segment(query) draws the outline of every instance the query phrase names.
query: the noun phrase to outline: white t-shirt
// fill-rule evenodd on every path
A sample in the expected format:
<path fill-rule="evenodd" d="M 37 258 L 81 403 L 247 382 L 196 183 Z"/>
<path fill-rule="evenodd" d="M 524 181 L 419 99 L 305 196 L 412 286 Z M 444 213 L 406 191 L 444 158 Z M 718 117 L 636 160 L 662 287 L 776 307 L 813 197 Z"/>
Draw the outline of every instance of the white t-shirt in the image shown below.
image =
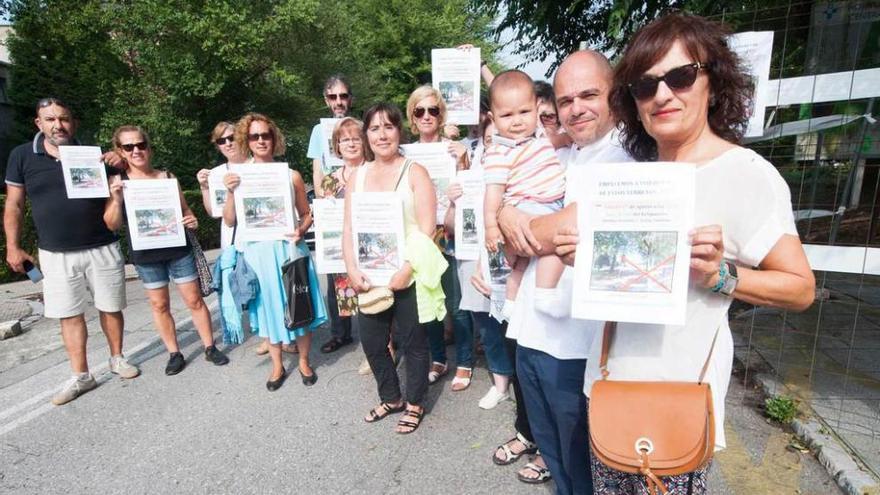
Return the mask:
<path fill-rule="evenodd" d="M 712 391 L 714 405 L 716 450 L 725 448 L 724 422 L 725 398 L 732 370 L 733 346 L 727 315 L 732 298 L 711 292 L 692 283 L 688 291 L 687 317 L 685 326 L 619 323 L 610 352 L 608 364 L 609 378 L 615 380 L 696 381 L 707 357 L 715 331 L 719 330 L 706 377 Z M 695 226 L 716 224 L 722 226 L 725 257 L 743 266 L 758 266 L 783 234 L 797 235 L 792 210 L 789 187 L 774 167 L 753 151 L 738 146 L 696 169 Z M 586 370 L 584 392 L 588 397 L 594 381 L 602 378 L 599 369 L 602 341 L 601 336 L 593 342 Z"/>
<path fill-rule="evenodd" d="M 568 318 L 556 319 L 534 309 L 534 292 L 536 280 L 536 258 L 533 258 L 525 271 L 508 328 L 507 337 L 516 339 L 518 344 L 524 347 L 544 352 L 558 359 L 586 359 L 595 335 L 601 332 L 602 322 Z M 556 150 L 560 160 L 565 167 L 589 166 L 596 163 L 625 162 L 633 161 L 620 145 L 618 130 L 613 130 L 597 142 L 581 147 L 574 145 Z M 569 305 L 572 291 L 573 273 L 570 267 L 566 267 L 557 286 L 557 293 L 568 298 L 564 303 Z"/>

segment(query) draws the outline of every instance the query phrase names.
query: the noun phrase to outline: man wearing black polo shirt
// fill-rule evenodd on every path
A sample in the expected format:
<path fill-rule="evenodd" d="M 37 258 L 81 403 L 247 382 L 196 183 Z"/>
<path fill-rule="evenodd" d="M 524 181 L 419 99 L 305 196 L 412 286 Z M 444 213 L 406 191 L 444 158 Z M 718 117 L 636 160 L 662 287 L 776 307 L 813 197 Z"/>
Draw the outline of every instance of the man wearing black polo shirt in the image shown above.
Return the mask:
<path fill-rule="evenodd" d="M 35 122 L 39 131 L 31 142 L 19 146 L 10 153 L 6 176 L 7 192 L 4 216 L 8 263 L 15 272 L 23 273 L 25 260 L 33 262 L 33 258 L 20 247 L 20 236 L 26 196 L 30 198 L 31 211 L 38 235 L 39 261 L 43 274 L 44 316 L 60 320 L 62 336 L 74 376 L 52 399 L 53 404 L 61 405 L 96 387 L 96 381 L 89 371 L 86 353 L 87 330 L 84 315 L 87 304 L 87 291 L 91 293 L 100 315 L 100 323 L 111 350 L 110 371 L 126 379 L 138 376 L 140 370 L 127 362 L 122 353 L 124 319 L 121 311 L 126 307 L 124 265 L 116 236 L 106 228 L 103 219 L 105 200 L 101 198 L 87 199 L 67 199 L 58 146 L 75 143 L 74 136 L 76 125 L 70 110 L 63 102 L 53 98 L 39 100 Z"/>

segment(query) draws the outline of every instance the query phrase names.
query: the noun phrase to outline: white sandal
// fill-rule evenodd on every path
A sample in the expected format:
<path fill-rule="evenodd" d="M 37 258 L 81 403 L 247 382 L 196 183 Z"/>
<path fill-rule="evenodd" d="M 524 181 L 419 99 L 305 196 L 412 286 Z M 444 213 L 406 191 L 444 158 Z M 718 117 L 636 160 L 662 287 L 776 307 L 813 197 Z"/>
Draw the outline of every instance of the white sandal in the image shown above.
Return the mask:
<path fill-rule="evenodd" d="M 527 440 L 521 433 L 517 432 L 516 436 L 503 444 L 497 447 L 492 457 L 493 461 L 496 465 L 508 465 L 516 461 L 524 455 L 533 454 L 537 452 L 537 445 L 534 443 Z M 525 448 L 518 453 L 514 453 L 510 447 L 510 444 L 515 440 L 520 442 Z M 498 458 L 497 453 L 498 449 L 504 453 L 505 457 L 503 460 Z"/>
<path fill-rule="evenodd" d="M 456 370 L 456 375 L 453 379 L 451 383 L 451 390 L 455 392 L 459 392 L 465 390 L 470 386 L 472 378 L 473 373 L 472 368 L 458 367 Z M 469 376 L 463 377 L 458 376 L 458 370 L 466 370 Z M 460 386 L 460 388 L 456 388 L 456 386 Z"/>

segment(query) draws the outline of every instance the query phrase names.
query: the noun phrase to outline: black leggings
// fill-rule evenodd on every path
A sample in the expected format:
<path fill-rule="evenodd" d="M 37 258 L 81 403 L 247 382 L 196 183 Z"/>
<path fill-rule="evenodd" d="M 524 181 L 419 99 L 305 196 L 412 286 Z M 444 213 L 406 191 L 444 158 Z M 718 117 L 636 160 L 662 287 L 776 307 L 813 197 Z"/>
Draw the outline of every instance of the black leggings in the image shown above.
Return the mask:
<path fill-rule="evenodd" d="M 371 315 L 359 313 L 360 336 L 363 348 L 378 385 L 380 401 L 393 404 L 402 398 L 397 370 L 388 348 L 392 319 L 395 323 L 394 338 L 398 351 L 405 357 L 406 373 L 406 401 L 415 405 L 421 405 L 428 387 L 429 358 L 427 334 L 423 325 L 419 325 L 415 287 L 411 287 L 394 293 L 395 301 L 391 308 L 379 314 Z"/>

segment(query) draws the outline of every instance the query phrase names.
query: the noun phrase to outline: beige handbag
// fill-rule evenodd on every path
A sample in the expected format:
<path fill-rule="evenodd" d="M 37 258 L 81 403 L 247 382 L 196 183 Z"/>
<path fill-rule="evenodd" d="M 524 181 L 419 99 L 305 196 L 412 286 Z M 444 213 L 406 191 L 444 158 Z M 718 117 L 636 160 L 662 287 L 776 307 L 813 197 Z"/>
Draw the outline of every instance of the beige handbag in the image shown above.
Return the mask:
<path fill-rule="evenodd" d="M 394 304 L 394 293 L 387 287 L 374 287 L 366 292 L 358 294 L 358 309 L 360 313 L 371 315 L 378 314 L 387 310 Z"/>
<path fill-rule="evenodd" d="M 697 382 L 657 382 L 608 380 L 607 362 L 611 343 L 617 326 L 616 322 L 605 322 L 600 367 L 603 378 L 592 385 L 588 413 L 591 448 L 594 456 L 603 464 L 618 471 L 645 476 L 649 493 L 667 493 L 667 489 L 659 477 L 688 473 L 704 467 L 712 458 L 714 450 L 714 430 L 713 401 L 709 384 L 703 382 L 717 337 L 717 331 Z"/>

